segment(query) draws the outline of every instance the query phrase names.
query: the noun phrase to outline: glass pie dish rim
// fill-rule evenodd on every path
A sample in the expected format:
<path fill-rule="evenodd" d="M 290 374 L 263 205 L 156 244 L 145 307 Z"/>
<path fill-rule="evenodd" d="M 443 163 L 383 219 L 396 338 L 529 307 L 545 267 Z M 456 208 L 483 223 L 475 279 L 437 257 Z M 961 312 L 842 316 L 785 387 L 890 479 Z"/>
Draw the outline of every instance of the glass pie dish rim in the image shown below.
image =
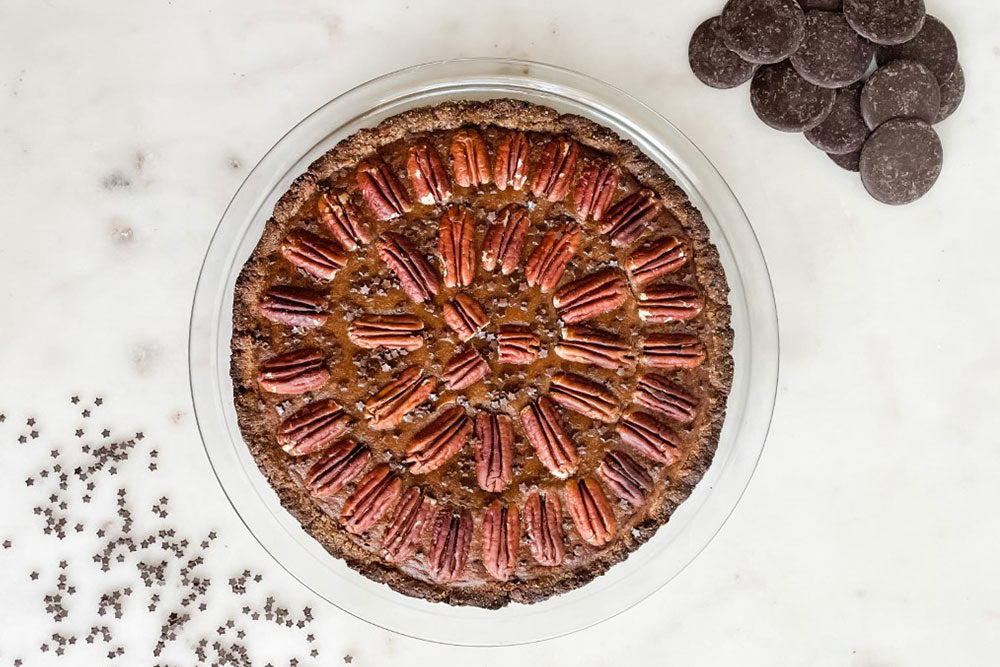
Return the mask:
<path fill-rule="evenodd" d="M 448 644 L 494 646 L 538 641 L 576 632 L 625 611 L 667 584 L 703 550 L 729 517 L 747 487 L 763 448 L 774 405 L 778 366 L 778 332 L 774 298 L 765 262 L 749 220 L 726 183 L 704 155 L 672 124 L 647 106 L 618 89 L 581 74 L 546 64 L 506 59 L 460 59 L 415 65 L 368 81 L 332 99 L 294 126 L 270 149 L 244 180 L 222 217 L 207 250 L 192 305 L 189 345 L 189 367 L 194 410 L 208 460 L 229 502 L 255 539 L 283 568 L 321 598 L 363 620 L 404 635 Z M 279 197 L 310 162 L 347 135 L 406 109 L 456 99 L 486 99 L 490 97 L 515 97 L 586 116 L 632 140 L 671 175 L 702 213 L 726 270 L 733 313 L 735 371 L 727 415 L 714 462 L 694 492 L 651 540 L 605 574 L 578 589 L 531 605 L 512 605 L 500 610 L 457 607 L 410 598 L 364 577 L 324 551 L 281 506 L 241 439 L 233 405 L 228 356 L 234 281 Z"/>

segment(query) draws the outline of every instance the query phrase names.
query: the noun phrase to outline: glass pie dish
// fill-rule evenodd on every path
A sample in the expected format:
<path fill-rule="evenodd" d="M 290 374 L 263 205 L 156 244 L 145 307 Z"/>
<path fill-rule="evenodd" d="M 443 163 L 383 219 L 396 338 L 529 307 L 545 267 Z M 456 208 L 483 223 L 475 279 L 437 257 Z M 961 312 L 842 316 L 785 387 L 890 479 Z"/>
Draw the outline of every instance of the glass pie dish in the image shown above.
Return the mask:
<path fill-rule="evenodd" d="M 705 156 L 663 117 L 622 91 L 580 74 L 542 64 L 514 60 L 470 59 L 419 65 L 374 79 L 328 102 L 289 131 L 252 170 L 231 201 L 211 241 L 196 288 L 190 328 L 189 357 L 193 403 L 204 446 L 220 484 L 243 523 L 275 561 L 316 594 L 345 611 L 381 627 L 415 638 L 462 645 L 508 645 L 548 639 L 583 629 L 626 610 L 670 581 L 705 547 L 730 515 L 747 485 L 760 456 L 773 410 L 778 368 L 778 338 L 774 299 L 766 266 L 749 221 L 732 192 Z M 531 605 L 514 604 L 499 610 L 450 606 L 405 596 L 354 571 L 311 538 L 283 508 L 243 441 L 236 417 L 229 368 L 234 284 L 241 267 L 255 246 L 278 198 L 308 165 L 348 135 L 409 109 L 454 100 L 484 100 L 495 98 L 521 99 L 585 117 L 628 139 L 665 170 L 701 212 L 720 255 L 730 287 L 735 368 L 726 419 L 712 465 L 696 489 L 650 541 L 598 579 L 578 589 Z"/>

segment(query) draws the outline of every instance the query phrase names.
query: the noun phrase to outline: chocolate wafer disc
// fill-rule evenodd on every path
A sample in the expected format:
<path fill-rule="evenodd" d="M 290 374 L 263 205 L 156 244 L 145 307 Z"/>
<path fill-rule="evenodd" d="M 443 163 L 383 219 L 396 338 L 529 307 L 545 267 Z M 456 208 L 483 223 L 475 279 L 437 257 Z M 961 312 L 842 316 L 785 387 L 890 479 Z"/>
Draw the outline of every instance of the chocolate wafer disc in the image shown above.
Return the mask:
<path fill-rule="evenodd" d="M 812 10 L 833 11 L 840 11 L 842 8 L 842 0 L 799 0 L 800 6 L 806 11 Z"/>
<path fill-rule="evenodd" d="M 757 65 L 745 60 L 725 45 L 721 28 L 719 17 L 714 17 L 705 21 L 694 31 L 689 46 L 689 61 L 692 71 L 700 81 L 712 87 L 723 89 L 735 87 L 749 80 L 753 75 Z"/>
<path fill-rule="evenodd" d="M 860 114 L 860 102 L 861 84 L 858 83 L 837 91 L 837 96 L 831 113 L 818 125 L 805 133 L 807 140 L 819 149 L 831 154 L 844 154 L 861 150 L 860 149 L 871 132 Z"/>
<path fill-rule="evenodd" d="M 842 154 L 837 154 L 827 153 L 828 157 L 836 164 L 847 171 L 858 172 L 860 169 L 860 161 L 861 151 L 859 150 L 850 153 Z"/>
<path fill-rule="evenodd" d="M 861 114 L 869 128 L 874 129 L 886 121 L 895 118 L 916 118 L 932 124 L 940 114 L 940 89 L 936 78 L 927 67 L 918 62 L 910 60 L 895 60 L 875 71 L 867 81 L 861 93 L 860 104 Z"/>
<path fill-rule="evenodd" d="M 814 10 L 806 13 L 805 35 L 801 44 L 790 59 L 797 72 L 810 83 L 827 88 L 840 88 L 859 81 L 867 71 L 875 52 L 875 46 L 868 40 L 861 36 L 847 23 L 842 13 Z"/>
<path fill-rule="evenodd" d="M 836 91 L 811 84 L 800 76 L 788 61 L 762 67 L 755 74 L 751 84 L 751 103 L 759 118 L 772 128 L 790 132 L 799 132 L 811 129 L 824 120 L 830 112 L 835 102 Z"/>
<path fill-rule="evenodd" d="M 805 19 L 804 13 L 795 0 L 729 0 L 723 10 L 720 18 L 726 46 L 750 62 L 766 64 L 779 62 L 792 54 L 799 46 L 804 35 Z"/>
<path fill-rule="evenodd" d="M 860 170 L 863 183 L 868 192 L 876 199 L 886 204 L 897 205 L 909 203 L 923 196 L 933 185 L 939 176 L 943 162 L 943 152 L 939 137 L 930 125 L 918 119 L 894 119 L 883 124 L 872 134 L 861 151 Z"/>
<path fill-rule="evenodd" d="M 847 21 L 859 34 L 877 44 L 889 45 L 902 43 L 914 38 L 922 28 L 926 14 L 923 0 L 843 0 L 843 12 Z"/>
<path fill-rule="evenodd" d="M 920 32 L 912 39 L 902 44 L 877 48 L 876 59 L 879 65 L 899 59 L 915 60 L 927 66 L 941 82 L 949 78 L 954 71 L 958 61 L 957 43 L 951 31 L 938 18 L 928 15 Z"/>
<path fill-rule="evenodd" d="M 940 87 L 941 91 L 941 105 L 940 110 L 935 122 L 940 122 L 949 117 L 959 106 L 964 96 L 965 88 L 965 82 L 964 71 L 960 63 L 956 65 L 955 71 L 952 76 L 943 82 Z"/>

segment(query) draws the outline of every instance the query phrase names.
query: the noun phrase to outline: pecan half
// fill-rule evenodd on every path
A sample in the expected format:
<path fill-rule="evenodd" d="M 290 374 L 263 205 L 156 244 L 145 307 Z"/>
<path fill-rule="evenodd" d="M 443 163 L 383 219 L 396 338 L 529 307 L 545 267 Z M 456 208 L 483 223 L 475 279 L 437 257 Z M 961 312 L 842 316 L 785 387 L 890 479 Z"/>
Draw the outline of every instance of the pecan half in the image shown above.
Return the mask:
<path fill-rule="evenodd" d="M 673 432 L 651 415 L 645 412 L 635 411 L 627 415 L 619 424 L 616 430 L 623 443 L 633 448 L 639 453 L 655 462 L 669 465 L 675 462 L 679 457 L 679 443 Z"/>
<path fill-rule="evenodd" d="M 348 533 L 359 534 L 364 532 L 376 524 L 394 505 L 401 495 L 402 483 L 398 477 L 392 474 L 388 465 L 381 464 L 370 471 L 360 480 L 354 491 L 345 501 L 341 514 L 341 520 Z"/>
<path fill-rule="evenodd" d="M 606 211 L 618 185 L 619 179 L 618 170 L 610 163 L 599 159 L 585 168 L 576 184 L 574 196 L 574 204 L 577 217 L 582 220 L 592 219 L 599 222 Z"/>
<path fill-rule="evenodd" d="M 271 358 L 260 365 L 258 373 L 258 381 L 262 389 L 272 393 L 289 395 L 298 394 L 317 389 L 325 384 L 330 378 L 330 374 L 325 365 L 325 360 L 321 352 L 314 348 L 305 348 L 281 354 Z"/>
<path fill-rule="evenodd" d="M 613 246 L 620 247 L 629 245 L 640 237 L 649 223 L 656 219 L 660 212 L 661 205 L 658 197 L 653 191 L 647 188 L 643 188 L 624 198 L 607 211 L 600 228 L 601 232 L 610 235 Z"/>
<path fill-rule="evenodd" d="M 459 391 L 473 385 L 487 375 L 490 371 L 490 367 L 484 358 L 478 353 L 476 349 L 466 345 L 446 363 L 442 371 L 441 378 L 445 383 L 448 389 L 455 391 Z"/>
<path fill-rule="evenodd" d="M 510 131 L 504 135 L 498 146 L 494 163 L 494 182 L 501 191 L 506 190 L 508 186 L 517 191 L 522 190 L 528 179 L 528 157 L 530 149 L 530 145 L 525 134 L 519 131 Z"/>
<path fill-rule="evenodd" d="M 516 269 L 520 261 L 523 247 L 529 225 L 527 208 L 518 204 L 509 204 L 498 212 L 494 221 L 489 226 L 483 239 L 482 262 L 484 270 L 492 272 L 499 266 L 503 275 L 509 275 Z"/>
<path fill-rule="evenodd" d="M 436 271 L 427 259 L 404 237 L 396 233 L 386 232 L 377 243 L 378 254 L 398 278 L 405 293 L 414 303 L 421 303 L 436 295 L 440 289 L 440 281 Z"/>
<path fill-rule="evenodd" d="M 521 364 L 530 364 L 537 358 L 540 351 L 540 339 L 532 330 L 530 326 L 515 324 L 508 324 L 499 326 L 498 337 L 498 363 Z"/>
<path fill-rule="evenodd" d="M 407 191 L 398 180 L 392 168 L 379 158 L 371 158 L 358 164 L 356 173 L 357 183 L 366 202 L 378 219 L 389 220 L 412 210 L 412 202 Z"/>
<path fill-rule="evenodd" d="M 564 479 L 575 471 L 579 461 L 577 451 L 565 428 L 564 424 L 552 401 L 544 396 L 523 408 L 520 414 L 521 423 L 528 440 L 535 450 L 540 461 L 554 476 Z"/>
<path fill-rule="evenodd" d="M 513 441 L 513 425 L 509 416 L 482 412 L 476 416 L 474 450 L 477 482 L 483 490 L 496 493 L 505 489 L 510 483 L 512 479 Z"/>
<path fill-rule="evenodd" d="M 365 404 L 365 410 L 370 422 L 369 426 L 376 430 L 387 430 L 393 428 L 410 412 L 426 400 L 434 390 L 435 379 L 425 376 L 420 368 L 412 366 L 404 370 L 368 400 Z"/>
<path fill-rule="evenodd" d="M 441 584 L 457 580 L 461 575 L 466 564 L 474 526 L 471 512 L 467 509 L 461 509 L 454 506 L 446 505 L 439 508 L 435 515 L 431 548 L 428 557 L 430 573 L 433 579 Z"/>
<path fill-rule="evenodd" d="M 689 257 L 685 244 L 675 236 L 669 236 L 645 245 L 632 252 L 626 262 L 626 267 L 631 279 L 635 284 L 640 286 L 651 282 L 659 277 L 675 271 L 682 267 L 687 261 Z"/>
<path fill-rule="evenodd" d="M 546 199 L 552 202 L 560 201 L 565 197 L 574 176 L 579 149 L 577 143 L 564 137 L 558 137 L 545 146 L 534 168 L 534 175 L 532 183 L 532 192 L 537 197 Z"/>
<path fill-rule="evenodd" d="M 387 561 L 398 564 L 404 562 L 416 552 L 423 534 L 431 519 L 433 511 L 433 501 L 426 497 L 421 487 L 412 486 L 401 497 L 383 537 L 381 545 Z"/>
<path fill-rule="evenodd" d="M 568 511 L 581 537 L 591 545 L 602 546 L 612 539 L 617 529 L 617 523 L 611 506 L 596 480 L 591 477 L 566 481 L 566 498 Z"/>
<path fill-rule="evenodd" d="M 663 376 L 652 373 L 648 373 L 641 377 L 633 393 L 633 399 L 636 403 L 653 411 L 684 423 L 691 423 L 697 415 L 697 402 L 692 396 Z"/>
<path fill-rule="evenodd" d="M 582 236 L 582 231 L 576 224 L 568 223 L 547 232 L 528 258 L 525 269 L 525 275 L 529 286 L 533 287 L 538 285 L 543 292 L 550 292 L 558 283 L 572 258 L 575 254 Z"/>
<path fill-rule="evenodd" d="M 328 230 L 347 251 L 354 251 L 360 246 L 369 243 L 374 237 L 369 225 L 362 220 L 360 212 L 351 204 L 346 194 L 337 197 L 325 194 L 318 199 L 318 212 L 323 223 Z"/>
<path fill-rule="evenodd" d="M 472 216 L 467 208 L 461 207 L 448 207 L 439 223 L 438 251 L 441 259 L 443 280 L 446 287 L 469 286 L 474 281 L 476 266 L 475 241 L 475 230 Z"/>
<path fill-rule="evenodd" d="M 321 498 L 334 495 L 359 475 L 367 465 L 370 459 L 370 452 L 364 445 L 345 439 L 336 443 L 317 460 L 310 468 L 306 475 L 305 482 L 308 489 L 314 497 Z"/>
<path fill-rule="evenodd" d="M 598 474 L 607 487 L 618 497 L 637 507 L 642 504 L 654 486 L 654 480 L 646 468 L 625 453 L 617 451 L 609 451 L 597 469 Z"/>
<path fill-rule="evenodd" d="M 643 354 L 645 363 L 654 368 L 693 368 L 698 366 L 704 361 L 706 354 L 702 343 L 695 335 L 680 333 L 649 334 L 643 341 Z"/>
<path fill-rule="evenodd" d="M 552 567 L 560 565 L 565 557 L 565 547 L 562 526 L 562 509 L 557 493 L 547 493 L 535 492 L 527 499 L 524 509 L 524 518 L 530 551 L 533 557 L 540 565 Z"/>
<path fill-rule="evenodd" d="M 497 499 L 487 507 L 484 513 L 482 527 L 482 558 L 484 567 L 490 575 L 499 580 L 506 581 L 513 573 L 516 567 L 520 538 L 520 523 L 517 508 L 506 504 Z"/>
<path fill-rule="evenodd" d="M 365 314 L 352 321 L 348 328 L 348 336 L 351 342 L 358 346 L 366 349 L 387 348 L 403 349 L 409 351 L 418 349 L 424 345 L 424 340 L 420 332 L 424 329 L 423 323 L 418 316 L 407 314 Z"/>
<path fill-rule="evenodd" d="M 277 428 L 277 442 L 285 452 L 293 456 L 300 456 L 310 454 L 322 449 L 347 431 L 351 420 L 338 403 L 329 399 L 322 399 L 304 406 L 287 417 Z"/>
<path fill-rule="evenodd" d="M 605 269 L 563 285 L 553 296 L 553 302 L 562 320 L 568 324 L 573 324 L 586 321 L 621 307 L 626 302 L 629 291 L 624 277 L 615 269 Z"/>
<path fill-rule="evenodd" d="M 666 323 L 687 321 L 697 316 L 702 310 L 704 306 L 704 301 L 697 291 L 688 286 L 680 285 L 651 285 L 638 294 L 638 314 L 643 321 L 653 323 Z"/>
<path fill-rule="evenodd" d="M 274 286 L 263 296 L 258 305 L 259 310 L 264 317 L 276 323 L 302 327 L 319 327 L 327 320 L 327 312 L 328 303 L 322 294 L 309 289 L 291 286 Z"/>
<path fill-rule="evenodd" d="M 566 409 L 574 411 L 596 420 L 608 423 L 615 421 L 620 413 L 620 407 L 616 396 L 603 386 L 578 374 L 561 372 L 553 376 L 550 384 L 549 395 L 553 401 Z"/>
<path fill-rule="evenodd" d="M 287 261 L 300 268 L 313 277 L 322 280 L 329 280 L 333 278 L 337 271 L 345 266 L 348 258 L 343 250 L 337 243 L 314 234 L 303 229 L 295 229 L 289 233 L 280 245 L 280 251 Z"/>
<path fill-rule="evenodd" d="M 582 325 L 570 325 L 562 328 L 560 341 L 555 347 L 556 354 L 563 359 L 572 362 L 584 364 L 591 364 L 604 368 L 614 370 L 630 364 L 635 358 L 629 346 L 618 337 L 607 332 Z"/>
<path fill-rule="evenodd" d="M 448 409 L 443 412 L 415 435 L 407 447 L 404 461 L 410 465 L 410 473 L 421 474 L 435 470 L 443 465 L 463 448 L 473 430 L 473 424 L 463 408 L 457 406 Z"/>
<path fill-rule="evenodd" d="M 424 205 L 441 204 L 449 200 L 452 195 L 449 178 L 441 159 L 436 149 L 426 141 L 420 140 L 409 148 L 407 163 L 407 172 L 418 201 Z"/>
<path fill-rule="evenodd" d="M 445 321 L 456 333 L 462 342 L 467 342 L 488 324 L 489 320 L 480 305 L 471 297 L 463 293 L 459 293 L 448 303 L 443 306 L 443 316 Z"/>
<path fill-rule="evenodd" d="M 476 187 L 490 182 L 491 174 L 486 145 L 481 135 L 474 129 L 463 129 L 456 132 L 451 142 L 450 151 L 456 183 L 463 187 Z"/>

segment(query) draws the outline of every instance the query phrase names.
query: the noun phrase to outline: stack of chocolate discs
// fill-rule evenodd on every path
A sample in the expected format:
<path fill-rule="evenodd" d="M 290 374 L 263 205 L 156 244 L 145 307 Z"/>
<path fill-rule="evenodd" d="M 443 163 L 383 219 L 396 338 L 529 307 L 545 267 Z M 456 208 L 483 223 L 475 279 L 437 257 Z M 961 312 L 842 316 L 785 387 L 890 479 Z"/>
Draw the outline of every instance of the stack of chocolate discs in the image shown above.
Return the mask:
<path fill-rule="evenodd" d="M 888 204 L 908 204 L 925 194 L 937 180 L 943 161 L 941 142 L 932 126 L 953 114 L 964 94 L 965 83 L 954 36 L 940 20 L 926 14 L 923 0 L 729 0 L 718 17 L 708 19 L 694 31 L 689 48 L 689 62 L 694 73 L 703 83 L 716 88 L 733 88 L 751 79 L 751 104 L 761 120 L 777 130 L 801 133 L 842 168 L 860 172 L 863 184 L 872 197 Z"/>

